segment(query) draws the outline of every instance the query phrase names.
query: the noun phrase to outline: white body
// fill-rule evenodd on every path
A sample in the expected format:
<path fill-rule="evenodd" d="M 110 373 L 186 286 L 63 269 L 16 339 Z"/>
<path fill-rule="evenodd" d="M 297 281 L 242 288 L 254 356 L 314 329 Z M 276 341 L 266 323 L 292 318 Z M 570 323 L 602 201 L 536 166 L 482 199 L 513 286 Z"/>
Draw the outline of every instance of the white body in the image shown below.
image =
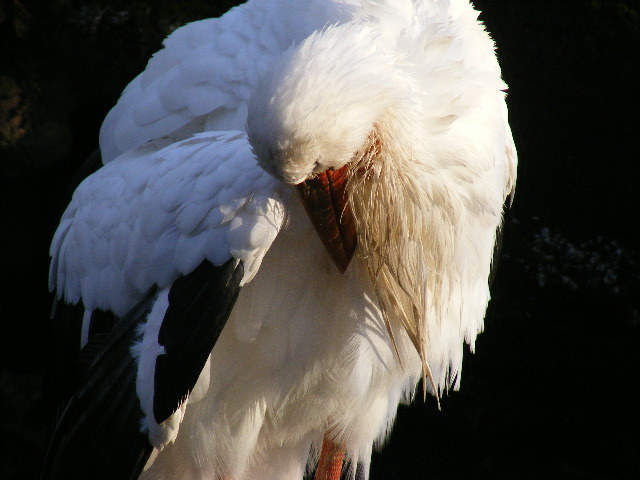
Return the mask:
<path fill-rule="evenodd" d="M 400 401 L 410 400 L 423 371 L 420 357 L 400 324 L 392 323 L 399 359 L 388 333 L 363 256 L 356 255 L 343 276 L 338 272 L 306 215 L 294 187 L 276 180 L 258 166 L 248 142 L 262 166 L 289 183 L 303 179 L 317 166 L 314 148 L 340 165 L 361 145 L 372 122 L 383 127 L 382 139 L 390 158 L 404 158 L 424 201 L 414 212 L 433 247 L 435 272 L 425 260 L 425 346 L 436 390 L 459 386 L 464 342 L 472 347 L 482 325 L 489 294 L 487 280 L 503 204 L 515 183 L 516 155 L 506 117 L 502 80 L 491 41 L 467 0 L 326 1 L 252 0 L 217 20 L 196 22 L 174 32 L 143 74 L 131 83 L 102 126 L 101 147 L 106 166 L 79 187 L 52 244 L 51 286 L 69 302 L 82 300 L 87 309 L 110 309 L 120 315 L 132 308 L 152 284 L 166 290 L 178 276 L 190 273 L 205 257 L 218 265 L 233 257 L 245 262 L 245 279 L 238 301 L 190 399 L 171 425 L 145 424 L 158 451 L 142 477 L 152 479 L 300 479 L 310 458 L 312 463 L 327 430 L 345 447 L 349 458 L 368 466 L 374 442 L 385 441 Z M 322 123 L 299 106 L 316 101 L 322 106 L 352 102 L 355 94 L 338 84 L 301 93 L 291 106 L 268 101 L 278 97 L 278 86 L 295 90 L 308 79 L 322 79 L 330 67 L 314 72 L 287 70 L 306 54 L 324 48 L 347 64 L 385 59 L 379 69 L 362 72 L 364 99 L 369 87 L 381 90 L 372 103 L 395 102 L 387 109 L 350 107 L 347 121 L 328 108 Z M 155 358 L 153 342 L 141 340 L 138 390 L 144 410 L 149 358 Z M 294 152 L 297 159 L 311 158 L 308 165 L 270 163 Z M 249 111 L 255 113 L 247 140 L 245 122 Z M 327 25 L 332 26 L 305 42 L 305 38 Z M 274 127 L 282 112 L 292 115 Z M 236 132 L 190 135 L 211 130 Z M 307 141 L 316 133 L 321 142 Z"/>
<path fill-rule="evenodd" d="M 409 340 L 399 334 L 404 370 L 399 364 L 380 315 L 365 271 L 360 261 L 354 261 L 344 275 L 340 275 L 300 205 L 296 193 L 287 200 L 290 221 L 274 242 L 256 276 L 242 291 L 231 316 L 211 355 L 209 391 L 203 400 L 187 406 L 185 419 L 180 428 L 192 435 L 178 435 L 176 442 L 162 451 L 145 478 L 178 478 L 197 478 L 205 472 L 204 478 L 215 478 L 222 473 L 226 479 L 301 479 L 308 461 L 312 444 L 319 450 L 324 432 L 332 428 L 339 442 L 348 445 L 350 457 L 369 462 L 374 438 L 382 442 L 391 426 L 399 402 L 410 397 L 420 374 L 420 360 Z"/>

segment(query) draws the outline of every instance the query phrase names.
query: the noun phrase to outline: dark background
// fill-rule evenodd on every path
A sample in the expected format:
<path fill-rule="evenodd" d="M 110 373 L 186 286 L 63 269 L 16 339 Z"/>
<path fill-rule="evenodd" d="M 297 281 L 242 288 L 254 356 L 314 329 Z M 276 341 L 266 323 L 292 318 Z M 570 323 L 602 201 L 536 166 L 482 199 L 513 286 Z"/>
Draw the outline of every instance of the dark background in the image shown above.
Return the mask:
<path fill-rule="evenodd" d="M 484 332 L 477 343 L 476 354 L 466 356 L 461 391 L 448 394 L 438 412 L 432 399 L 402 408 L 390 442 L 373 461 L 372 479 L 640 479 L 640 395 L 636 392 L 640 374 L 640 260 L 638 139 L 640 123 L 640 4 L 633 0 L 476 0 L 476 4 L 495 39 L 509 92 L 510 119 L 521 161 L 515 203 L 507 219 L 504 247 Z M 80 165 L 96 147 L 99 125 L 125 85 L 138 73 L 169 31 L 188 21 L 218 15 L 234 3 L 217 1 L 0 0 L 0 261 L 4 286 L 0 290 L 0 439 L 0 479 L 36 479 L 47 424 L 41 399 L 50 302 L 47 291 L 48 245 Z"/>

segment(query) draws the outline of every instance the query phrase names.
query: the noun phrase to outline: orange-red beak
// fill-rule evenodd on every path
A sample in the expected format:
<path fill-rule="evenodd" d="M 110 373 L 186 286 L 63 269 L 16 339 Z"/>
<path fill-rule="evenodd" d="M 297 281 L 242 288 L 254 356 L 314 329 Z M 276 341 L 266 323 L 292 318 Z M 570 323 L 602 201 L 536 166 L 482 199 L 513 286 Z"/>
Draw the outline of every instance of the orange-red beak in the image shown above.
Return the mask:
<path fill-rule="evenodd" d="M 347 165 L 337 170 L 328 170 L 297 185 L 305 208 L 315 228 L 333 260 L 341 273 L 345 272 L 351 260 L 357 244 L 357 236 L 355 228 L 355 221 L 350 207 L 347 201 L 346 189 L 348 170 L 348 166 Z"/>

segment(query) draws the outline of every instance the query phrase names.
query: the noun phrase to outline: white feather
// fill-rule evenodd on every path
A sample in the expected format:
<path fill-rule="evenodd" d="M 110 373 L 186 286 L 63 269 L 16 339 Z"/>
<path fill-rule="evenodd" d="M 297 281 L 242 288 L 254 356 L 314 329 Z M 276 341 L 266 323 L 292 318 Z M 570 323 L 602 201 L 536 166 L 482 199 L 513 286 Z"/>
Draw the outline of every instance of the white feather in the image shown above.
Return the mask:
<path fill-rule="evenodd" d="M 80 185 L 64 215 L 51 247 L 50 287 L 69 302 L 75 302 L 81 298 L 87 309 L 111 310 L 122 316 L 155 284 L 161 289 L 169 286 L 178 276 L 188 274 L 206 258 L 218 266 L 233 257 L 243 260 L 245 272 L 244 283 L 255 275 L 264 254 L 275 237 L 284 219 L 278 183 L 257 166 L 245 136 L 238 132 L 202 134 L 159 150 L 153 144 L 131 151 L 105 166 Z M 233 219 L 244 223 L 243 229 L 233 228 Z"/>
<path fill-rule="evenodd" d="M 235 8 L 219 19 L 209 19 L 191 23 L 173 32 L 164 42 L 164 48 L 154 55 L 144 72 L 131 82 L 105 120 L 100 133 L 100 144 L 103 160 L 106 164 L 121 154 L 156 138 L 168 136 L 174 141 L 182 140 L 199 131 L 196 126 L 206 122 L 208 130 L 243 130 L 246 119 L 246 103 L 250 92 L 254 90 L 261 76 L 282 51 L 329 23 L 347 19 L 351 10 L 347 2 L 320 0 L 276 0 L 270 1 L 254 0 Z"/>
<path fill-rule="evenodd" d="M 156 360 L 158 356 L 165 354 L 165 349 L 159 342 L 158 338 L 163 319 L 169 305 L 168 294 L 170 289 L 164 289 L 158 293 L 145 323 L 140 325 L 138 332 L 139 340 L 132 347 L 133 357 L 137 360 L 138 368 L 136 380 L 136 390 L 144 416 L 141 420 L 141 430 L 149 435 L 150 443 L 158 450 L 162 450 L 166 445 L 175 441 L 186 406 L 186 402 L 182 403 L 170 417 L 160 424 L 156 423 L 153 413 L 155 382 L 155 374 Z"/>
<path fill-rule="evenodd" d="M 386 440 L 400 402 L 411 400 L 426 358 L 436 393 L 459 385 L 464 343 L 474 346 L 489 298 L 487 279 L 503 203 L 515 186 L 517 156 L 508 124 L 501 77 L 492 42 L 468 0 L 251 0 L 219 19 L 196 22 L 175 31 L 125 92 L 102 126 L 101 147 L 106 166 L 79 186 L 53 240 L 50 285 L 69 302 L 82 300 L 87 308 L 127 312 L 155 282 L 162 290 L 206 258 L 218 265 L 233 257 L 244 260 L 244 287 L 194 392 L 194 401 L 185 406 L 179 434 L 155 441 L 163 448 L 141 477 L 145 479 L 193 478 L 300 479 L 307 463 L 316 461 L 324 433 L 330 431 L 352 461 L 361 462 L 367 477 L 372 448 Z M 344 276 L 339 274 L 309 221 L 291 184 L 355 159 L 384 162 L 349 188 L 362 242 Z M 376 240 L 395 255 L 377 257 L 389 272 L 383 280 L 372 274 Z M 418 307 L 408 323 L 388 302 L 395 299 L 398 305 Z M 374 230 L 385 219 L 403 229 Z M 198 133 L 207 130 L 245 130 L 249 133 Z M 372 188 L 376 179 L 389 189 Z M 410 334 L 420 339 L 415 349 Z"/>

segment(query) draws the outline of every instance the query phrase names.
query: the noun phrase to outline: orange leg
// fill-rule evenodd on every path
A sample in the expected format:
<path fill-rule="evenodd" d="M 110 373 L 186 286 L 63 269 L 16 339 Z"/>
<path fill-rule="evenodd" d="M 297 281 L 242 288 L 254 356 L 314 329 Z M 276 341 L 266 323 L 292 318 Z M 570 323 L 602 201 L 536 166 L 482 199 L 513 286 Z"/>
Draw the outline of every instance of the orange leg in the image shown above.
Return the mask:
<path fill-rule="evenodd" d="M 343 465 L 345 457 L 345 450 L 330 439 L 325 433 L 319 461 L 315 476 L 315 480 L 340 480 Z"/>

